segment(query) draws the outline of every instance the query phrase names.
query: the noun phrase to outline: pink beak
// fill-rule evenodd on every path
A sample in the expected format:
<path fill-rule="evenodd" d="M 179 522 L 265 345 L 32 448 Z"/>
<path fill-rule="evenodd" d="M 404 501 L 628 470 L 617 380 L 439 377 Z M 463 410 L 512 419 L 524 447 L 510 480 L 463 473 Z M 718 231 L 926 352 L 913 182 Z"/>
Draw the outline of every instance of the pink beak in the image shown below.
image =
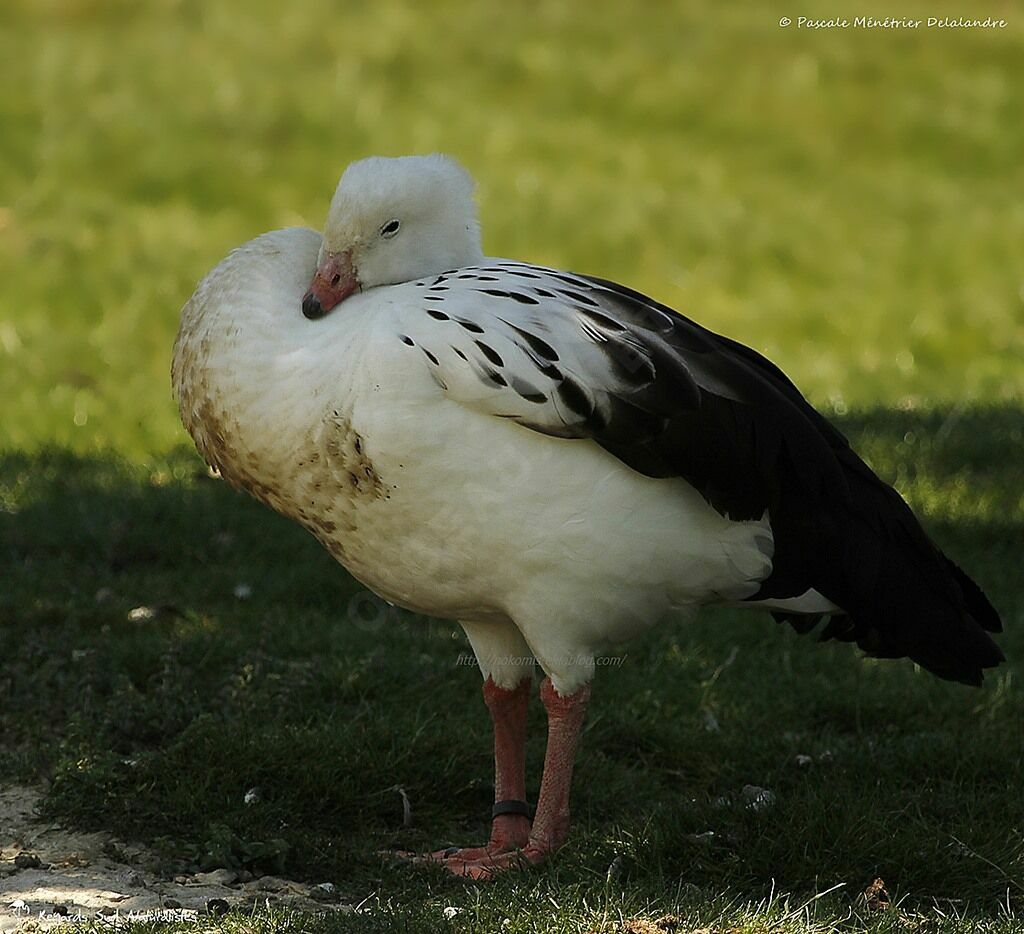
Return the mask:
<path fill-rule="evenodd" d="M 302 301 L 302 311 L 307 319 L 317 319 L 325 315 L 344 299 L 361 288 L 353 265 L 351 250 L 326 253 L 317 269 L 311 284 Z"/>

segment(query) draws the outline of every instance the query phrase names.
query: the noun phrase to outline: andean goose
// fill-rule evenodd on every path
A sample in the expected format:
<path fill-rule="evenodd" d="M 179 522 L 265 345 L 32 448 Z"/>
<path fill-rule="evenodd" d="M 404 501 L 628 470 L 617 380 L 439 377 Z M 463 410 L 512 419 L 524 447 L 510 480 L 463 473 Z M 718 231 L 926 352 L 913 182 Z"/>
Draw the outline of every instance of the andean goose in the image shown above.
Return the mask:
<path fill-rule="evenodd" d="M 349 166 L 336 189 L 323 235 L 308 229 L 274 230 L 236 249 L 203 280 L 184 309 L 171 372 L 182 418 L 204 458 L 230 482 L 305 526 L 356 578 L 385 599 L 417 612 L 460 620 L 478 659 L 495 734 L 496 788 L 492 835 L 486 846 L 431 854 L 455 873 L 482 878 L 520 861 L 539 862 L 567 839 L 572 762 L 598 653 L 679 610 L 710 604 L 767 608 L 803 633 L 830 616 L 822 636 L 855 642 L 872 656 L 909 658 L 941 677 L 976 685 L 1004 657 L 987 633 L 1001 630 L 999 617 L 978 586 L 931 542 L 902 498 L 875 475 L 777 367 L 753 350 L 701 326 L 638 292 L 602 279 L 482 255 L 470 176 L 449 157 L 366 158 Z M 525 801 L 524 738 L 531 669 L 521 663 L 531 655 L 544 672 L 539 694 L 548 712 L 549 735 L 542 782 L 532 826 Z"/>

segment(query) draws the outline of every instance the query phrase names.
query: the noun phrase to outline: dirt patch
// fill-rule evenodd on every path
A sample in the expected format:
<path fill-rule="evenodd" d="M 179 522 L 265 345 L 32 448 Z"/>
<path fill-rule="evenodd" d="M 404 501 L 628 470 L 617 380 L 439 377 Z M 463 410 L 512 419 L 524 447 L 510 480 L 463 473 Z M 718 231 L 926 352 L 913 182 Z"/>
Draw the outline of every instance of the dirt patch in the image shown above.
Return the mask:
<path fill-rule="evenodd" d="M 118 918 L 179 920 L 236 909 L 252 910 L 269 904 L 316 912 L 353 910 L 350 906 L 338 904 L 336 894 L 329 884 L 311 885 L 269 876 L 247 880 L 229 869 L 165 879 L 153 871 L 158 861 L 144 846 L 118 841 L 107 833 L 80 833 L 37 819 L 37 806 L 42 796 L 41 789 L 24 786 L 0 787 L 0 934 L 24 929 L 39 930 L 71 920 L 105 918 L 115 922 Z"/>

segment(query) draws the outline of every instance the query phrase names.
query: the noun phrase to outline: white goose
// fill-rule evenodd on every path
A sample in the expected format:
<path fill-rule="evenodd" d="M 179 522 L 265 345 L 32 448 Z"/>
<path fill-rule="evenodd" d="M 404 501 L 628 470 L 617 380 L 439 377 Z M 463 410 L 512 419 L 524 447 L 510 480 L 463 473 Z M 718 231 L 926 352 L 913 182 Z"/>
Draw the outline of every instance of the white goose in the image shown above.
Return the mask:
<path fill-rule="evenodd" d="M 235 250 L 203 280 L 184 309 L 171 372 L 182 418 L 204 458 L 230 482 L 304 525 L 355 577 L 387 600 L 422 613 L 460 620 L 478 660 L 495 731 L 496 795 L 491 839 L 485 846 L 430 854 L 456 873 L 482 878 L 522 861 L 539 862 L 567 839 L 572 762 L 598 653 L 680 610 L 714 603 L 768 608 L 803 632 L 830 615 L 823 636 L 853 641 L 875 657 L 908 657 L 941 677 L 975 684 L 1004 657 L 986 632 L 1000 631 L 1000 618 L 977 586 L 932 544 L 899 494 L 877 478 L 778 368 L 749 348 L 719 336 L 643 295 L 601 279 L 482 256 L 471 178 L 452 159 L 438 156 L 363 159 L 349 166 L 337 187 L 323 236 L 305 228 L 272 231 Z M 531 668 L 521 662 L 531 655 L 545 674 L 539 693 L 549 718 L 548 748 L 534 820 L 525 802 L 524 737 Z"/>

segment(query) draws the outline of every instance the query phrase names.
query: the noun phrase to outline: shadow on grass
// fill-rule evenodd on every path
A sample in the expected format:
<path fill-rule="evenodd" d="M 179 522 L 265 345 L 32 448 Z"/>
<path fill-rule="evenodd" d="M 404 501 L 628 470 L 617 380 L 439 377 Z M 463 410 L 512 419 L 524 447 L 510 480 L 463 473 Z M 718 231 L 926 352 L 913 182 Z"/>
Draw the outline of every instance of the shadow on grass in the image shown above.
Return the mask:
<path fill-rule="evenodd" d="M 52 817 L 149 841 L 175 870 L 226 865 L 339 880 L 347 897 L 358 898 L 381 883 L 414 893 L 435 884 L 382 865 L 373 852 L 393 844 L 412 848 L 482 837 L 492 792 L 489 732 L 475 669 L 454 664 L 466 647 L 450 622 L 416 620 L 369 598 L 304 531 L 208 478 L 193 454 L 183 449 L 143 466 L 55 451 L 0 456 L 0 730 L 11 753 L 0 767 L 10 776 L 53 779 L 46 808 Z M 1016 681 L 1024 604 L 1018 569 L 1024 532 L 1024 413 L 1010 406 L 925 413 L 873 411 L 838 420 L 856 447 L 917 506 L 932 534 L 990 591 L 1010 630 L 1000 639 L 1011 661 L 980 693 L 938 682 L 906 664 L 863 661 L 850 648 L 801 639 L 758 614 L 709 612 L 689 626 L 667 625 L 626 646 L 622 669 L 600 673 L 576 781 L 574 842 L 540 880 L 601 884 L 618 856 L 624 886 L 656 898 L 684 883 L 759 899 L 771 885 L 809 893 L 843 881 L 855 892 L 877 875 L 914 899 L 951 898 L 993 914 L 1010 892 L 1024 893 L 1024 804 L 1019 793 L 1024 747 L 1024 704 Z M 543 749 L 543 717 L 537 705 L 531 714 L 530 771 L 534 796 Z M 744 784 L 771 789 L 774 806 L 754 812 L 742 804 Z M 403 827 L 400 785 L 413 802 L 414 823 Z M 259 788 L 259 804 L 244 804 L 252 788 Z"/>

